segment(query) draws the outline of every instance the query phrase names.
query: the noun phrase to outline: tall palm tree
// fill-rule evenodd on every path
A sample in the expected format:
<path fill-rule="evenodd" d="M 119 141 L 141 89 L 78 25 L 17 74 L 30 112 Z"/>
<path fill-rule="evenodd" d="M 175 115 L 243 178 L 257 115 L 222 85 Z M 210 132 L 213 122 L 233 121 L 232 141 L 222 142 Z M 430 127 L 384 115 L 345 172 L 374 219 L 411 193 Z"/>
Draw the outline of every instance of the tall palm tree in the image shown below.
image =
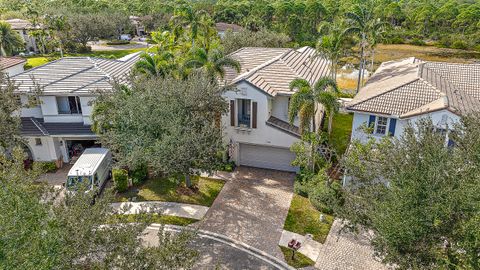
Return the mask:
<path fill-rule="evenodd" d="M 336 80 L 338 64 L 339 60 L 343 57 L 347 55 L 347 44 L 345 38 L 345 31 L 340 24 L 336 23 L 322 22 L 318 27 L 318 32 L 323 35 L 318 40 L 316 48 L 317 52 L 317 56 L 321 56 L 326 58 L 331 61 L 331 77 Z"/>
<path fill-rule="evenodd" d="M 335 114 L 339 112 L 340 105 L 338 101 L 337 92 L 324 91 L 320 93 L 319 92 L 318 100 L 322 105 L 328 118 L 328 127 L 327 131 L 330 136 L 332 129 L 333 118 Z M 337 89 L 336 87 L 332 87 L 332 89 Z"/>
<path fill-rule="evenodd" d="M 183 28 L 188 28 L 190 31 L 190 37 L 192 44 L 193 48 L 195 46 L 195 42 L 200 32 L 204 31 L 204 29 L 209 27 L 213 27 L 213 22 L 210 18 L 208 13 L 203 10 L 195 10 L 190 6 L 183 6 L 176 11 L 174 16 L 171 19 L 175 27 L 175 33 L 181 33 Z"/>
<path fill-rule="evenodd" d="M 345 33 L 351 33 L 355 34 L 359 37 L 360 57 L 360 62 L 358 79 L 357 86 L 357 93 L 361 85 L 364 70 L 365 66 L 365 51 L 372 39 L 372 33 L 374 33 L 385 26 L 386 24 L 375 17 L 373 1 L 367 1 L 361 4 L 357 4 L 353 6 L 352 11 L 346 13 L 345 15 L 350 25 L 350 27 L 346 29 Z"/>
<path fill-rule="evenodd" d="M 173 54 L 169 52 L 162 52 L 157 54 L 145 53 L 141 53 L 140 60 L 136 63 L 134 68 L 136 72 L 150 76 L 159 76 L 164 77 L 172 72 L 176 70 L 177 65 Z"/>
<path fill-rule="evenodd" d="M 239 62 L 229 56 L 225 56 L 221 50 L 217 49 L 206 50 L 205 48 L 192 48 L 185 63 L 185 68 L 190 68 L 203 70 L 212 80 L 219 79 L 223 79 L 225 75 L 225 68 L 228 67 L 235 69 L 238 72 L 240 72 L 241 67 Z"/>
<path fill-rule="evenodd" d="M 18 33 L 14 31 L 8 23 L 0 21 L 0 56 L 6 56 L 12 53 L 14 50 L 22 48 L 24 45 L 23 41 L 21 37 Z"/>
<path fill-rule="evenodd" d="M 290 100 L 289 113 L 289 121 L 292 125 L 297 115 L 300 121 L 299 125 L 300 131 L 302 134 L 306 131 L 310 130 L 310 125 L 311 123 L 313 132 L 317 132 L 317 124 L 315 120 L 315 116 L 318 108 L 318 103 L 328 107 L 329 111 L 333 114 L 335 111 L 333 104 L 330 99 L 332 97 L 324 93 L 330 88 L 334 93 L 338 93 L 338 88 L 336 82 L 329 77 L 322 77 L 312 87 L 307 80 L 297 78 L 290 83 L 290 89 L 298 91 L 294 94 L 293 94 Z"/>

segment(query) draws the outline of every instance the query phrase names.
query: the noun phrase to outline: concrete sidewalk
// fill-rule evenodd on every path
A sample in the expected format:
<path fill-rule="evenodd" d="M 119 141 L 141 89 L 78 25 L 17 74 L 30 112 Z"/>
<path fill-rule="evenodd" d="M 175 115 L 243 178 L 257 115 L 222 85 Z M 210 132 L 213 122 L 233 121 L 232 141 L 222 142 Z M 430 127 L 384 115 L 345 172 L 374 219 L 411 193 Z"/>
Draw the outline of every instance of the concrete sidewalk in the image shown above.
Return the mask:
<path fill-rule="evenodd" d="M 204 217 L 207 212 L 209 208 L 205 206 L 196 205 L 179 203 L 172 202 L 152 201 L 145 201 L 143 202 L 132 202 L 112 203 L 111 205 L 115 213 L 120 214 L 128 214 L 151 213 L 155 213 L 165 215 L 175 216 L 195 219 L 200 220 Z"/>
<path fill-rule="evenodd" d="M 301 243 L 301 248 L 297 251 L 304 255 L 311 259 L 312 261 L 316 262 L 321 250 L 322 246 L 322 244 L 299 234 L 292 232 L 284 230 L 283 230 L 281 238 L 279 242 L 280 247 L 281 246 L 288 247 L 288 244 L 293 238 Z"/>

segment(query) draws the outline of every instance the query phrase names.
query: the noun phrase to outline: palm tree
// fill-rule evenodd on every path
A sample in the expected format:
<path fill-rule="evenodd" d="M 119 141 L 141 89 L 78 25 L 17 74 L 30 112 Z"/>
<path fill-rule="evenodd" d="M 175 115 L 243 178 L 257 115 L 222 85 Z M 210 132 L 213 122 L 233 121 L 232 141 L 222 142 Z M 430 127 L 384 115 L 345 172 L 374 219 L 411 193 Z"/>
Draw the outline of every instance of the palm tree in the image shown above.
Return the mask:
<path fill-rule="evenodd" d="M 200 32 L 209 27 L 213 27 L 213 22 L 210 18 L 207 12 L 203 10 L 196 11 L 190 6 L 183 6 L 177 10 L 175 15 L 171 19 L 175 27 L 175 33 L 177 34 L 181 33 L 183 28 L 188 28 L 190 31 L 190 38 L 192 43 L 192 47 L 195 47 L 195 42 Z"/>
<path fill-rule="evenodd" d="M 340 105 L 338 101 L 338 98 L 336 92 L 322 91 L 324 92 L 319 93 L 318 100 L 322 105 L 328 118 L 328 127 L 327 131 L 330 136 L 332 129 L 333 118 L 336 113 L 338 113 Z M 337 89 L 336 87 L 332 87 L 332 89 Z"/>
<path fill-rule="evenodd" d="M 203 70 L 213 81 L 217 78 L 223 79 L 225 75 L 225 68 L 228 67 L 235 69 L 239 73 L 241 69 L 240 63 L 236 60 L 228 56 L 225 56 L 221 50 L 217 49 L 206 50 L 205 48 L 193 48 L 190 52 L 189 56 L 185 63 L 185 68 L 191 68 Z"/>
<path fill-rule="evenodd" d="M 14 50 L 22 48 L 24 45 L 23 41 L 21 37 L 18 33 L 14 31 L 8 23 L 0 21 L 0 56 L 6 56 L 12 53 Z"/>
<path fill-rule="evenodd" d="M 372 1 L 366 1 L 365 3 L 354 5 L 352 11 L 345 14 L 346 18 L 350 25 L 350 27 L 346 29 L 345 33 L 352 33 L 357 34 L 360 40 L 359 42 L 360 52 L 360 63 L 358 79 L 357 86 L 357 92 L 358 92 L 362 81 L 363 73 L 365 66 L 365 52 L 366 48 L 372 40 L 372 34 L 378 31 L 385 26 L 385 23 L 375 18 L 374 6 Z"/>
<path fill-rule="evenodd" d="M 340 25 L 336 23 L 332 24 L 328 22 L 322 22 L 318 27 L 318 33 L 323 34 L 318 41 L 316 48 L 317 52 L 317 56 L 325 57 L 331 61 L 331 77 L 336 81 L 338 63 L 340 59 L 344 56 L 346 56 L 347 52 L 345 37 L 345 31 Z"/>
<path fill-rule="evenodd" d="M 322 77 L 312 87 L 307 80 L 297 78 L 290 83 L 290 88 L 293 92 L 296 88 L 297 92 L 290 98 L 289 115 L 289 121 L 292 125 L 297 115 L 300 121 L 299 125 L 300 131 L 302 134 L 306 131 L 310 130 L 310 124 L 312 125 L 312 129 L 315 133 L 317 130 L 317 124 L 315 120 L 315 116 L 318 108 L 318 103 L 324 105 L 326 112 L 332 115 L 339 109 L 335 110 L 335 106 L 331 100 L 331 96 L 337 96 L 331 93 L 325 94 L 330 87 L 334 93 L 338 93 L 338 87 L 335 81 L 329 77 Z"/>
<path fill-rule="evenodd" d="M 147 52 L 141 54 L 140 59 L 135 65 L 135 71 L 139 73 L 144 74 L 148 76 L 159 76 L 164 77 L 172 72 L 176 70 L 176 62 L 172 53 L 168 52 L 162 52 L 157 54 L 145 53 Z"/>
<path fill-rule="evenodd" d="M 60 53 L 61 58 L 63 58 L 63 36 L 67 30 L 69 26 L 67 20 L 67 18 L 63 15 L 46 15 L 46 16 L 45 20 L 51 36 L 52 36 L 55 41 L 57 41 Z"/>

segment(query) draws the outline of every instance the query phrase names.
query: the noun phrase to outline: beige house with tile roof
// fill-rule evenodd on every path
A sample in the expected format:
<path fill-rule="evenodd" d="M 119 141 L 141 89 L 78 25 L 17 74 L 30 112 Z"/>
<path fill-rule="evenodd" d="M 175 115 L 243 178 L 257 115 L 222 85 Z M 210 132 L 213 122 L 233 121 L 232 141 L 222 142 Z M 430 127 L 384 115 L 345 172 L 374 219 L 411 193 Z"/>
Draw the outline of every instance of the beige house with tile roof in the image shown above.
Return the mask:
<path fill-rule="evenodd" d="M 290 164 L 295 157 L 289 147 L 300 139 L 297 120 L 294 125 L 288 124 L 288 111 L 289 99 L 294 92 L 290 90 L 289 85 L 291 81 L 297 78 L 306 79 L 312 84 L 321 78 L 330 74 L 330 62 L 322 57 L 315 57 L 315 49 L 308 47 L 298 49 L 282 48 L 243 48 L 229 55 L 239 61 L 241 65 L 241 70 L 238 74 L 232 69 L 228 69 L 225 74 L 224 83 L 231 86 L 233 90 L 227 91 L 224 95 L 230 106 L 230 111 L 222 118 L 223 122 L 226 142 L 230 144 L 230 156 L 239 165 L 281 170 L 288 171 L 298 170 Z"/>
<path fill-rule="evenodd" d="M 412 57 L 410 58 L 383 63 L 351 102 L 347 103 L 347 110 L 354 113 L 352 133 L 352 139 L 366 140 L 367 136 L 360 127 L 366 124 L 373 127 L 374 131 L 373 136 L 379 138 L 387 135 L 400 136 L 408 122 L 414 122 L 423 117 L 430 117 L 438 129 L 445 130 L 454 123 L 458 122 L 461 116 L 475 111 L 480 110 L 480 64 L 465 64 L 434 62 L 426 62 Z"/>

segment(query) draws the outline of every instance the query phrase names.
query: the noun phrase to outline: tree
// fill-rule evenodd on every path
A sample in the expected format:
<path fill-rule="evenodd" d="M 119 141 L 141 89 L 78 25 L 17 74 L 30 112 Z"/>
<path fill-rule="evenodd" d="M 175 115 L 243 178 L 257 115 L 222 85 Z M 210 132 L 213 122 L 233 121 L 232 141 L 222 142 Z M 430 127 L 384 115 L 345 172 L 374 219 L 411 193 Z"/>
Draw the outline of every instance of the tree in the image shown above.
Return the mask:
<path fill-rule="evenodd" d="M 176 71 L 177 66 L 175 62 L 175 56 L 171 52 L 165 51 L 159 54 L 141 53 L 139 61 L 135 65 L 135 71 L 148 76 L 159 76 L 164 77 L 173 72 Z"/>
<path fill-rule="evenodd" d="M 317 124 L 315 119 L 316 117 L 318 107 L 318 103 L 325 102 L 325 104 L 331 107 L 330 108 L 333 115 L 334 109 L 334 104 L 330 102 L 330 95 L 324 93 L 328 88 L 332 88 L 334 92 L 338 92 L 338 88 L 335 81 L 327 77 L 322 77 L 312 87 L 306 79 L 295 79 L 290 84 L 290 89 L 293 91 L 297 90 L 291 97 L 289 109 L 289 122 L 292 124 L 298 115 L 300 121 L 299 125 L 301 133 L 310 130 L 311 125 L 313 132 L 317 132 Z"/>
<path fill-rule="evenodd" d="M 475 269 L 479 267 L 480 236 L 477 229 L 470 230 L 479 224 L 480 200 L 479 169 L 480 161 L 477 154 L 480 149 L 480 118 L 477 114 L 463 118 L 461 124 L 454 127 L 449 127 L 448 139 L 454 141 L 455 147 L 447 147 L 445 133 L 435 132 L 437 128 L 430 119 L 424 119 L 406 127 L 401 138 L 387 137 L 381 141 L 371 140 L 367 143 L 354 142 L 345 161 L 347 172 L 352 179 L 345 192 L 345 206 L 337 211 L 338 216 L 348 219 L 351 225 L 362 225 L 376 232 L 372 242 L 376 252 L 383 258 L 384 262 L 395 265 L 400 269 Z"/>
<path fill-rule="evenodd" d="M 8 23 L 0 21 L 0 56 L 6 56 L 11 55 L 12 52 L 19 49 L 23 48 L 24 44 L 22 39 L 18 33 L 14 31 Z"/>
<path fill-rule="evenodd" d="M 20 135 L 20 117 L 18 113 L 23 107 L 38 106 L 38 97 L 41 92 L 41 88 L 34 86 L 32 90 L 32 94 L 28 96 L 28 100 L 25 104 L 21 104 L 19 96 L 15 92 L 18 88 L 18 86 L 4 74 L 0 71 L 0 153 L 4 153 L 3 149 L 9 149 L 23 142 L 23 141 Z"/>
<path fill-rule="evenodd" d="M 221 50 L 215 49 L 207 50 L 203 48 L 193 48 L 190 53 L 184 65 L 188 68 L 200 69 L 207 74 L 207 76 L 213 80 L 217 78 L 223 79 L 225 75 L 225 68 L 228 67 L 232 68 L 238 72 L 240 72 L 241 67 L 238 61 L 228 56 L 225 56 Z"/>
<path fill-rule="evenodd" d="M 324 91 L 320 93 L 319 92 L 318 100 L 320 104 L 322 104 L 323 107 L 328 118 L 328 127 L 327 131 L 329 135 L 331 134 L 334 115 L 339 111 L 340 105 L 338 101 L 337 92 L 338 94 L 338 89 L 336 85 L 332 83 L 331 85 L 334 90 L 334 92 L 330 92 Z"/>
<path fill-rule="evenodd" d="M 331 77 L 336 80 L 338 64 L 339 60 L 343 57 L 347 55 L 347 45 L 345 37 L 345 30 L 337 23 L 332 24 L 327 22 L 323 22 L 318 27 L 318 32 L 322 35 L 318 41 L 316 48 L 318 56 L 328 58 L 331 62 Z"/>
<path fill-rule="evenodd" d="M 173 176 L 184 175 L 186 180 L 186 186 L 191 187 L 190 176 L 200 170 L 207 171 L 214 170 L 220 161 L 218 153 L 224 150 L 222 139 L 222 131 L 217 121 L 219 116 L 227 110 L 227 104 L 221 96 L 221 89 L 209 77 L 194 73 L 185 79 L 176 79 L 169 76 L 165 77 L 141 78 L 133 82 L 131 87 L 127 90 L 123 87 L 117 86 L 117 90 L 112 94 L 107 93 L 99 97 L 95 103 L 92 119 L 103 144 L 114 152 L 119 165 L 134 168 L 147 163 L 155 172 Z"/>
<path fill-rule="evenodd" d="M 63 40 L 65 39 L 66 33 L 65 33 L 68 29 L 69 26 L 67 22 L 67 18 L 63 15 L 46 15 L 45 19 L 46 25 L 49 31 L 50 36 L 58 43 L 58 47 L 60 51 L 60 55 L 63 59 Z"/>
<path fill-rule="evenodd" d="M 359 39 L 360 55 L 359 59 L 360 59 L 359 71 L 357 87 L 357 92 L 359 91 L 364 74 L 364 70 L 366 65 L 365 60 L 365 53 L 368 46 L 373 44 L 372 41 L 376 40 L 379 35 L 378 33 L 385 24 L 378 19 L 377 19 L 374 12 L 374 1 L 369 0 L 361 4 L 354 5 L 351 11 L 346 13 L 345 15 L 350 25 L 345 32 L 348 33 L 353 33 L 357 35 Z"/>
<path fill-rule="evenodd" d="M 31 171 L 23 168 L 23 152 L 16 149 L 10 159 L 0 153 L 0 198 L 2 202 L 0 206 L 0 268 L 5 269 L 192 269 L 198 253 L 189 247 L 194 235 L 188 232 L 183 232 L 178 235 L 166 234 L 159 230 L 159 246 L 144 246 L 141 238 L 149 221 L 138 215 L 134 223 L 117 224 L 109 206 L 113 196 L 112 190 L 108 190 L 92 204 L 93 192 L 87 192 L 82 185 L 75 195 L 66 194 L 65 200 L 58 197 L 58 193 L 46 186 L 34 182 L 41 172 L 36 165 Z"/>
<path fill-rule="evenodd" d="M 241 48 L 246 47 L 261 47 L 276 48 L 287 47 L 288 43 L 290 39 L 287 35 L 270 31 L 265 29 L 261 29 L 260 31 L 254 32 L 246 30 L 236 33 L 229 31 L 226 32 L 224 37 L 221 42 L 226 54 L 229 54 Z"/>
<path fill-rule="evenodd" d="M 213 27 L 213 22 L 207 12 L 203 10 L 195 10 L 190 6 L 186 5 L 176 10 L 175 15 L 171 19 L 171 20 L 177 29 L 182 28 L 187 28 L 189 31 L 189 35 L 193 48 L 195 45 L 195 41 L 200 34 L 206 34 L 204 30 Z"/>

